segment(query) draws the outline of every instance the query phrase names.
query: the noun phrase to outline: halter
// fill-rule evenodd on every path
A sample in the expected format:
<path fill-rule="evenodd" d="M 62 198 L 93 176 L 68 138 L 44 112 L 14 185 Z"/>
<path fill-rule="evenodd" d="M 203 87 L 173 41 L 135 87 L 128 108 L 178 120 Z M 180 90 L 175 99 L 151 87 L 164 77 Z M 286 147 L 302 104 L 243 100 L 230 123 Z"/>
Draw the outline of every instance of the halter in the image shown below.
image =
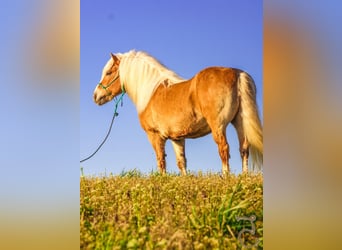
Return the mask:
<path fill-rule="evenodd" d="M 108 92 L 107 89 L 108 88 L 119 78 L 119 71 L 117 75 L 107 86 L 105 86 L 100 82 L 98 85 L 105 90 L 107 91 L 105 92 Z M 126 93 L 123 83 L 121 83 L 121 87 L 122 93 Z"/>
<path fill-rule="evenodd" d="M 119 77 L 119 72 L 116 77 L 106 86 L 104 86 L 100 81 L 99 86 L 100 86 L 105 90 L 107 91 L 107 88 L 111 86 Z"/>

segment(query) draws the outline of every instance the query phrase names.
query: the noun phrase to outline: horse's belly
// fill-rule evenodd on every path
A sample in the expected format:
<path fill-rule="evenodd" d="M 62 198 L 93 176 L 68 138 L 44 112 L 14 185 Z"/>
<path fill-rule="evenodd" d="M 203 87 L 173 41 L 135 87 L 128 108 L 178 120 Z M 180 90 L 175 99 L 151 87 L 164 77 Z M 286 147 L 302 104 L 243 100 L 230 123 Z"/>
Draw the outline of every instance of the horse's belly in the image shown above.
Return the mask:
<path fill-rule="evenodd" d="M 182 122 L 180 122 L 174 123 L 174 126 L 168 128 L 168 138 L 178 140 L 176 139 L 191 138 L 195 138 L 204 136 L 210 133 L 211 131 L 209 126 L 204 118 L 194 121 L 186 121 L 186 119 Z"/>

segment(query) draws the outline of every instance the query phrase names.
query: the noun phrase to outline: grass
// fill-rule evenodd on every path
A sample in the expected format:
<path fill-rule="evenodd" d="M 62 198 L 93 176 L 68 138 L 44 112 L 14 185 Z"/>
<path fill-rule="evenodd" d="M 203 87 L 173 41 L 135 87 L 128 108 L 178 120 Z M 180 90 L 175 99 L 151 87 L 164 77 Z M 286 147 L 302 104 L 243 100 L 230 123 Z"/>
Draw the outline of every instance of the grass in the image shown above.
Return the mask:
<path fill-rule="evenodd" d="M 263 249 L 263 178 L 261 174 L 255 175 L 232 175 L 224 179 L 217 174 L 191 174 L 185 177 L 174 175 L 161 176 L 158 172 L 145 175 L 136 170 L 124 172 L 117 176 L 89 177 L 81 177 L 80 184 L 80 249 Z"/>

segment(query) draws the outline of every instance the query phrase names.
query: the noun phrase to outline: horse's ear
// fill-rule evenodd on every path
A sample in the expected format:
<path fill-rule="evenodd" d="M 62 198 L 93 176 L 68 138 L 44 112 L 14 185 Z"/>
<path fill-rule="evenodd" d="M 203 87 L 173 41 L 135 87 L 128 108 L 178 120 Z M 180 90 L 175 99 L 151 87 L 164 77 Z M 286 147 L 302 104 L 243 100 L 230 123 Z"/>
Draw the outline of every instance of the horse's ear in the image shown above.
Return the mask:
<path fill-rule="evenodd" d="M 119 60 L 117 56 L 112 53 L 111 52 L 111 56 L 114 62 L 114 64 L 118 64 L 119 62 Z"/>

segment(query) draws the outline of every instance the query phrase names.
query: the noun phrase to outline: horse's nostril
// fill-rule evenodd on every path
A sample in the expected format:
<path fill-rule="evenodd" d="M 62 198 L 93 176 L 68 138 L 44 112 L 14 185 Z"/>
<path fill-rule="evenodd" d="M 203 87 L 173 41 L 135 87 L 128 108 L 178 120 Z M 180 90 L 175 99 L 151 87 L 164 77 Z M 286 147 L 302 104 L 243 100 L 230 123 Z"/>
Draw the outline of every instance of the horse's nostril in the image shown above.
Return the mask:
<path fill-rule="evenodd" d="M 97 100 L 97 95 L 98 94 L 94 93 L 93 98 L 94 102 L 98 101 Z"/>

